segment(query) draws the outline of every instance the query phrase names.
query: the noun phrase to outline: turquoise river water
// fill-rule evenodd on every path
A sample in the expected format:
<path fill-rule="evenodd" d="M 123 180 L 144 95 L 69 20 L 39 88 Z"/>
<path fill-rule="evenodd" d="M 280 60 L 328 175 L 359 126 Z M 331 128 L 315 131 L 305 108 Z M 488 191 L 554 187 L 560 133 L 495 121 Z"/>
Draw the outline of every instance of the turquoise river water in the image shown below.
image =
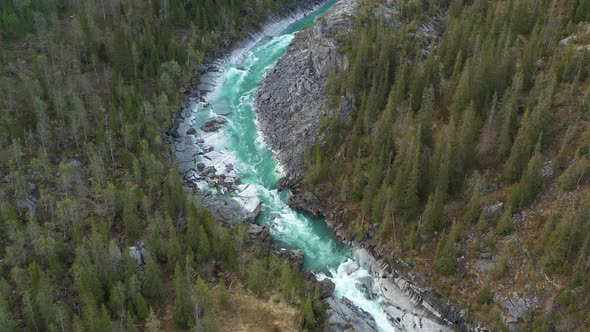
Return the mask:
<path fill-rule="evenodd" d="M 319 278 L 330 277 L 336 286 L 335 296 L 345 296 L 358 306 L 373 315 L 380 331 L 390 331 L 394 330 L 382 308 L 382 299 L 368 300 L 356 286 L 359 279 L 370 275 L 367 271 L 361 268 L 349 274 L 346 270 L 349 265 L 354 265 L 351 248 L 344 245 L 337 239 L 321 218 L 314 218 L 304 213 L 291 209 L 287 203 L 289 194 L 288 190 L 276 191 L 275 186 L 282 176 L 280 166 L 269 148 L 265 145 L 257 127 L 252 105 L 256 89 L 265 73 L 286 51 L 296 32 L 310 26 L 316 16 L 324 12 L 337 1 L 333 0 L 311 13 L 290 25 L 273 37 L 267 37 L 254 45 L 238 60 L 226 62 L 215 90 L 208 95 L 209 105 L 203 110 L 198 110 L 196 114 L 196 127 L 206 119 L 216 116 L 214 110 L 221 106 L 232 111 L 226 117 L 228 121 L 223 130 L 223 146 L 214 148 L 229 150 L 236 155 L 241 182 L 256 186 L 259 199 L 263 205 L 257 221 L 270 227 L 270 235 L 284 247 L 290 249 L 302 249 L 304 253 L 304 268 L 316 272 Z"/>

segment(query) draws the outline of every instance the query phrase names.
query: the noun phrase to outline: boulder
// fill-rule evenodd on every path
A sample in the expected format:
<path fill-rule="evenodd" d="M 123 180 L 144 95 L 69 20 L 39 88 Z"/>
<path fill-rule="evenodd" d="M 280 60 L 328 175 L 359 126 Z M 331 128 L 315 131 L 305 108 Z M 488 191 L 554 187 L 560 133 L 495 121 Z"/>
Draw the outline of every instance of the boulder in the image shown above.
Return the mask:
<path fill-rule="evenodd" d="M 323 299 L 330 297 L 333 293 L 335 288 L 335 285 L 331 279 L 327 278 L 324 278 L 320 283 L 320 297 Z"/>
<path fill-rule="evenodd" d="M 188 135 L 195 135 L 196 133 L 196 129 L 192 127 L 188 129 L 186 133 Z"/>
<path fill-rule="evenodd" d="M 502 213 L 504 203 L 502 202 L 496 202 L 488 204 L 487 204 L 481 207 L 480 212 L 483 217 L 488 220 L 501 215 Z"/>
<path fill-rule="evenodd" d="M 216 171 L 215 167 L 213 166 L 207 166 L 201 171 L 201 175 L 204 176 L 209 176 L 207 175 L 211 174 L 215 175 Z"/>
<path fill-rule="evenodd" d="M 205 132 L 212 132 L 217 131 L 220 127 L 216 120 L 210 120 L 206 122 L 205 123 L 205 124 L 200 127 L 201 130 Z"/>
<path fill-rule="evenodd" d="M 357 283 L 355 284 L 356 288 L 362 291 L 366 299 L 370 300 L 374 299 L 375 295 L 373 291 L 374 285 L 374 281 L 372 277 L 370 276 L 366 276 L 361 278 L 357 279 Z"/>
<path fill-rule="evenodd" d="M 304 251 L 302 250 L 289 250 L 282 248 L 279 253 L 281 257 L 282 257 L 288 260 L 297 266 L 301 266 L 303 262 L 304 255 Z"/>
<path fill-rule="evenodd" d="M 358 270 L 360 267 L 356 261 L 351 261 L 346 267 L 346 271 L 347 275 L 350 275 Z"/>
<path fill-rule="evenodd" d="M 264 227 L 256 224 L 250 224 L 250 226 L 249 231 L 248 229 L 249 234 L 257 235 L 263 232 L 263 228 Z"/>
<path fill-rule="evenodd" d="M 526 312 L 533 309 L 537 308 L 539 301 L 538 296 L 532 296 L 525 294 L 521 296 L 516 292 L 512 292 L 509 297 L 502 298 L 499 305 L 507 311 L 507 315 L 504 316 L 504 321 L 508 324 L 516 323 L 520 319 L 521 319 Z"/>
<path fill-rule="evenodd" d="M 138 265 L 142 265 L 145 264 L 145 259 L 144 259 L 146 251 L 145 247 L 145 243 L 142 241 L 136 241 L 135 245 L 130 247 L 129 250 L 130 256 L 135 259 Z"/>
<path fill-rule="evenodd" d="M 81 168 L 83 165 L 83 164 L 80 160 L 76 159 L 70 159 L 67 163 L 72 166 L 77 168 Z"/>
<path fill-rule="evenodd" d="M 38 200 L 38 199 L 32 196 L 28 196 L 24 199 L 16 201 L 16 205 L 17 209 L 32 209 L 35 207 Z"/>
<path fill-rule="evenodd" d="M 377 332 L 377 326 L 374 317 L 369 313 L 358 307 L 345 297 L 339 298 L 332 297 L 327 298 L 328 309 L 326 312 L 328 319 L 328 324 L 327 331 L 330 332 L 358 331 L 369 332 Z"/>

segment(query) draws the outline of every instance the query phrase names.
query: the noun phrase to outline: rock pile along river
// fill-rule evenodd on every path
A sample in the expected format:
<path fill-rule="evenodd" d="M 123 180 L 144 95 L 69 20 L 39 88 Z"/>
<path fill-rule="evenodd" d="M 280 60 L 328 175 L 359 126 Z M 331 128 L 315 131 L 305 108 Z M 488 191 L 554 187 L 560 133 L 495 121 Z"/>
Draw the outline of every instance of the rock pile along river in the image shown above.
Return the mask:
<path fill-rule="evenodd" d="M 303 267 L 316 273 L 318 279 L 329 278 L 335 283 L 334 297 L 339 298 L 345 297 L 364 311 L 371 326 L 369 330 L 394 331 L 390 316 L 385 312 L 385 306 L 392 306 L 380 296 L 373 276 L 356 262 L 351 248 L 342 244 L 334 235 L 321 218 L 315 218 L 290 208 L 288 204 L 289 190 L 275 190 L 276 185 L 283 176 L 280 166 L 259 132 L 252 107 L 256 90 L 264 75 L 286 51 L 296 32 L 312 25 L 315 17 L 323 13 L 337 1 L 330 0 L 321 7 L 270 36 L 264 37 L 258 42 L 238 50 L 217 68 L 221 69 L 212 74 L 206 95 L 207 101 L 197 105 L 192 115 L 192 125 L 206 150 L 218 153 L 218 158 L 201 155 L 201 162 L 216 165 L 217 169 L 225 169 L 231 183 L 238 177 L 240 183 L 231 195 L 251 212 L 253 204 L 263 206 L 256 220 L 259 224 L 268 225 L 273 239 L 286 249 L 302 249 L 304 253 Z M 209 190 L 212 177 L 206 179 L 194 177 L 202 191 Z M 213 195 L 221 195 L 224 187 L 212 190 Z"/>

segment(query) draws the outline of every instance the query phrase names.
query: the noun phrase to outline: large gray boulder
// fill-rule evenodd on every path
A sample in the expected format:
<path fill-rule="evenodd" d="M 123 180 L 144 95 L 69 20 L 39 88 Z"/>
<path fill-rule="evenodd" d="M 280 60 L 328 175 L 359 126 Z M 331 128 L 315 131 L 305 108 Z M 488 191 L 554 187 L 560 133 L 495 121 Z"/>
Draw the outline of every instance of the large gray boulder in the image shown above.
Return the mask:
<path fill-rule="evenodd" d="M 325 300 L 329 307 L 327 311 L 328 321 L 328 326 L 327 331 L 330 332 L 358 331 L 368 332 L 377 331 L 377 326 L 374 317 L 369 313 L 358 307 L 345 297 L 339 298 L 329 297 Z"/>

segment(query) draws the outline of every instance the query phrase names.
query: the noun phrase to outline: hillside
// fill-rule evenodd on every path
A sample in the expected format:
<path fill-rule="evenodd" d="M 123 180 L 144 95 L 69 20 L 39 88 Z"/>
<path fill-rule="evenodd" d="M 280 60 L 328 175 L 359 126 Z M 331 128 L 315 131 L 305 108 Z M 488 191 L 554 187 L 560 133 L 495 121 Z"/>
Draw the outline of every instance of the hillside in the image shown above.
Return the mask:
<path fill-rule="evenodd" d="M 350 31 L 337 36 L 339 54 L 346 59 L 324 78 L 327 99 L 320 109 L 307 109 L 321 115 L 317 123 L 320 129 L 305 154 L 305 179 L 295 189 L 309 192 L 322 203 L 305 203 L 303 207 L 325 214 L 340 236 L 367 248 L 423 287 L 432 287 L 449 300 L 466 309 L 469 318 L 495 330 L 582 330 L 589 324 L 590 294 L 590 225 L 588 205 L 589 137 L 590 75 L 590 2 L 582 0 L 564 1 L 511 0 L 507 1 L 390 1 L 362 0 Z"/>

